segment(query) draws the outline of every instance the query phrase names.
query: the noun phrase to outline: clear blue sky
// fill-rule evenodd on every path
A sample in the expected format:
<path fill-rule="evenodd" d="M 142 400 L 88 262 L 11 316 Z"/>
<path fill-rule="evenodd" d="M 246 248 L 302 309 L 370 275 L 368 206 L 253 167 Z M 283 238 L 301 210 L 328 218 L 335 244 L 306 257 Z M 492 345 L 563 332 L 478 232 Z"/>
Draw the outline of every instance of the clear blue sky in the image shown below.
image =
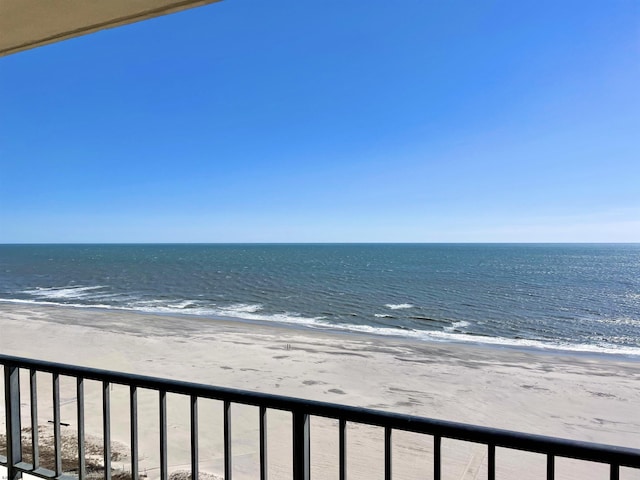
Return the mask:
<path fill-rule="evenodd" d="M 220 3 L 47 46 L 0 59 L 0 242 L 430 242 L 557 241 L 640 242 L 640 3 L 636 0 L 373 1 L 227 0 Z"/>

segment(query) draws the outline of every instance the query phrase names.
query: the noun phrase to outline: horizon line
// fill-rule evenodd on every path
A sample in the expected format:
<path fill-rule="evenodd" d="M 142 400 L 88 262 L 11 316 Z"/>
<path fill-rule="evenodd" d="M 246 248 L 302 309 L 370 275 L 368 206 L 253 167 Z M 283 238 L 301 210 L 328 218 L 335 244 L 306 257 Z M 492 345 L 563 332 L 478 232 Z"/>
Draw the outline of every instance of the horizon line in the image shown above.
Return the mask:
<path fill-rule="evenodd" d="M 321 242 L 215 242 L 125 242 L 0 242 L 0 246 L 70 245 L 640 245 L 640 242 L 627 242 L 621 241 L 599 242 L 557 241 L 533 241 L 529 242 L 523 241 L 452 241 L 362 241 L 341 242 L 339 241 Z"/>

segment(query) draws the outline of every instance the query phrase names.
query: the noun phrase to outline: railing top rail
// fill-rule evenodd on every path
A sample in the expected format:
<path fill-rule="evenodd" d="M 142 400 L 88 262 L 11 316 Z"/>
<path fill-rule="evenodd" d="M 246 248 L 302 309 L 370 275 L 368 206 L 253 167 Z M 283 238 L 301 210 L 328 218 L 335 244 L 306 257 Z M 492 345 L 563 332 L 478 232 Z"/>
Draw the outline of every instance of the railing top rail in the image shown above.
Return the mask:
<path fill-rule="evenodd" d="M 337 419 L 419 433 L 519 450 L 551 455 L 640 468 L 640 449 L 571 440 L 422 417 L 374 410 L 331 403 L 201 384 L 57 363 L 0 354 L 0 364 L 92 380 L 186 395 L 282 410 L 306 413 L 311 415 Z"/>

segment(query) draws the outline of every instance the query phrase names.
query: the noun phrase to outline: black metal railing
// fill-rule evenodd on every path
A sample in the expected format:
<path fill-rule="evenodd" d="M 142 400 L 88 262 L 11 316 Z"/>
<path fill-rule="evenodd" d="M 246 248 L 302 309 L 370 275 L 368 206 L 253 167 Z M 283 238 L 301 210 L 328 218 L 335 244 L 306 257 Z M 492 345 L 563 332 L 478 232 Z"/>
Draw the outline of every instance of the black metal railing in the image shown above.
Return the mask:
<path fill-rule="evenodd" d="M 441 443 L 443 438 L 486 444 L 488 480 L 495 480 L 495 457 L 496 447 L 532 452 L 545 455 L 547 460 L 546 479 L 555 479 L 555 458 L 560 457 L 609 464 L 610 480 L 618 480 L 621 466 L 640 469 L 640 450 L 522 433 L 328 403 L 150 377 L 0 355 L 0 363 L 4 370 L 6 430 L 6 457 L 0 456 L 0 465 L 6 467 L 9 480 L 17 480 L 24 472 L 42 478 L 64 478 L 62 468 L 59 376 L 75 377 L 77 392 L 77 473 L 79 480 L 85 480 L 85 452 L 84 383 L 88 379 L 102 384 L 102 410 L 104 479 L 111 480 L 111 429 L 110 385 L 129 386 L 131 453 L 131 475 L 134 480 L 139 478 L 137 389 L 149 389 L 158 392 L 159 420 L 160 479 L 168 480 L 166 393 L 184 395 L 190 399 L 191 478 L 198 479 L 198 399 L 210 399 L 223 401 L 224 480 L 231 480 L 232 468 L 231 435 L 232 427 L 231 404 L 259 406 L 259 444 L 260 480 L 267 480 L 267 414 L 270 409 L 291 412 L 293 431 L 292 463 L 294 480 L 308 480 L 310 476 L 310 415 L 338 420 L 339 444 L 338 468 L 340 480 L 346 479 L 346 436 L 348 423 L 372 425 L 384 428 L 384 468 L 386 480 L 392 479 L 392 444 L 394 431 L 404 431 L 433 436 L 433 480 L 441 479 Z M 52 379 L 54 470 L 42 468 L 39 462 L 37 395 L 36 372 L 51 373 Z M 20 370 L 29 371 L 29 386 L 31 425 L 31 463 L 23 462 L 20 405 Z"/>

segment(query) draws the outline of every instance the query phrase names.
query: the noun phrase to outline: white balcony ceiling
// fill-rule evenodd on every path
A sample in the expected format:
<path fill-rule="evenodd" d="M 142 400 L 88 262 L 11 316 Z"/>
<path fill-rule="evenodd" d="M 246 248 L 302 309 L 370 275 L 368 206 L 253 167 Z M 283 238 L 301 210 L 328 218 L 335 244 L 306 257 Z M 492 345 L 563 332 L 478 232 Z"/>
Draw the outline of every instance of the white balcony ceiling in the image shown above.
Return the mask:
<path fill-rule="evenodd" d="M 10 54 L 101 30 L 131 23 L 215 2 L 220 0 L 36 0 L 0 0 L 0 57 Z"/>

